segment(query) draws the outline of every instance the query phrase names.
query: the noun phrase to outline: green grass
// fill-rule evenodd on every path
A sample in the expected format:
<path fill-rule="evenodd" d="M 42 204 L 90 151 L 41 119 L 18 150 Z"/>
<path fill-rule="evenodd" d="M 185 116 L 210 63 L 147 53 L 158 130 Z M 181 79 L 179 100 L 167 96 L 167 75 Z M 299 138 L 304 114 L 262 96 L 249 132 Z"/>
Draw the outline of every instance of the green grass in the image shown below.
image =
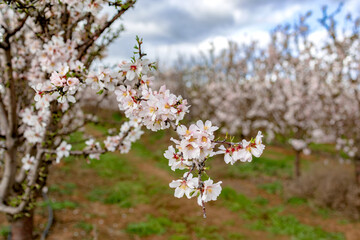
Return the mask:
<path fill-rule="evenodd" d="M 342 225 L 346 225 L 350 223 L 351 223 L 351 221 L 347 219 L 341 219 L 337 221 L 339 225 L 340 224 Z"/>
<path fill-rule="evenodd" d="M 168 165 L 168 159 L 166 159 L 163 155 L 167 148 L 165 145 L 162 149 L 160 146 L 157 150 L 153 151 L 148 148 L 147 148 L 145 144 L 141 142 L 134 142 L 132 146 L 132 150 L 137 156 L 141 158 L 145 161 L 151 160 L 155 162 L 155 165 L 159 168 L 167 171 L 172 173 L 171 174 L 175 177 L 174 178 L 178 177 L 179 178 L 184 175 L 182 174 L 185 172 L 177 170 L 174 173 Z"/>
<path fill-rule="evenodd" d="M 157 148 L 157 150 L 153 151 L 146 147 L 144 143 L 140 142 L 136 142 L 132 144 L 132 151 L 134 151 L 137 156 L 144 159 L 145 160 L 150 160 L 148 159 L 154 160 L 157 162 L 159 162 L 165 164 L 165 166 L 167 166 L 168 160 L 163 157 L 163 155 L 165 151 L 167 148 L 161 149 L 161 147 Z"/>
<path fill-rule="evenodd" d="M 270 194 L 282 194 L 283 188 L 283 186 L 281 182 L 279 181 L 273 181 L 275 182 L 263 184 L 259 185 L 258 186 L 259 189 L 263 189 L 265 191 Z"/>
<path fill-rule="evenodd" d="M 173 234 L 175 235 L 171 235 L 168 240 L 191 240 L 191 237 L 186 235 Z"/>
<path fill-rule="evenodd" d="M 325 152 L 333 154 L 336 154 L 338 152 L 335 147 L 334 144 L 326 144 L 314 143 L 310 143 L 309 146 L 310 150 L 315 151 L 321 152 Z"/>
<path fill-rule="evenodd" d="M 152 151 L 147 148 L 143 143 L 139 142 L 136 142 L 132 144 L 132 151 L 134 151 L 137 156 L 144 159 L 145 160 L 149 158 L 153 158 L 153 159 L 157 157 L 157 155 Z"/>
<path fill-rule="evenodd" d="M 84 164 L 85 167 L 92 168 L 97 172 L 99 176 L 103 177 L 108 178 L 127 179 L 131 177 L 134 172 L 134 168 L 129 164 L 125 155 L 119 155 L 112 153 L 101 154 L 100 160 L 94 160 L 89 163 L 91 164 Z"/>
<path fill-rule="evenodd" d="M 247 237 L 242 234 L 235 232 L 228 232 L 224 231 L 221 227 L 212 225 L 196 225 L 198 226 L 194 226 L 193 230 L 195 231 L 196 235 L 199 239 L 214 240 L 244 240 L 248 239 Z"/>
<path fill-rule="evenodd" d="M 317 212 L 321 217 L 325 219 L 329 218 L 332 212 L 331 209 L 325 208 L 319 208 L 318 207 Z"/>
<path fill-rule="evenodd" d="M 248 239 L 247 237 L 242 234 L 236 233 L 228 233 L 227 237 L 228 239 L 237 240 L 244 240 Z"/>
<path fill-rule="evenodd" d="M 170 234 L 169 240 L 189 240 L 194 239 L 188 234 L 192 231 L 195 232 L 197 237 L 200 239 L 215 240 L 219 239 L 223 240 L 224 239 L 228 240 L 233 239 L 241 239 L 238 234 L 234 233 L 227 234 L 234 237 L 233 238 L 229 237 L 228 238 L 224 237 L 220 234 L 221 232 L 219 227 L 199 224 L 196 224 L 199 219 L 194 222 L 174 222 L 167 217 L 156 217 L 148 215 L 145 221 L 142 221 L 128 224 L 126 228 L 126 232 L 132 235 L 137 235 L 140 237 L 145 237 L 153 235 L 162 235 L 166 233 Z"/>
<path fill-rule="evenodd" d="M 69 135 L 69 137 L 68 144 L 69 142 L 72 146 L 72 150 L 81 150 L 86 147 L 85 141 L 83 137 L 83 133 L 78 131 L 79 132 L 75 132 Z"/>
<path fill-rule="evenodd" d="M 178 234 L 182 234 L 186 233 L 187 229 L 187 225 L 186 227 L 185 223 L 177 223 L 173 222 L 171 226 L 171 230 L 177 233 Z"/>
<path fill-rule="evenodd" d="M 149 203 L 151 197 L 155 195 L 160 196 L 163 194 L 170 194 L 173 192 L 167 186 L 163 184 L 152 178 L 146 178 L 142 176 L 135 180 L 125 180 L 117 182 L 113 186 L 109 187 L 97 187 L 92 190 L 86 197 L 91 201 L 98 201 L 107 204 L 116 204 L 124 208 L 129 208 L 137 205 L 143 203 Z"/>
<path fill-rule="evenodd" d="M 277 154 L 278 158 L 268 157 L 265 154 L 259 158 L 255 159 L 249 163 L 240 163 L 235 165 L 228 169 L 228 174 L 230 177 L 241 178 L 247 178 L 247 177 L 263 175 L 284 177 L 291 176 L 292 172 L 294 156 L 290 155 L 283 155 Z"/>
<path fill-rule="evenodd" d="M 266 227 L 266 230 L 272 233 L 282 235 L 288 235 L 292 236 L 292 239 L 297 240 L 340 240 L 345 239 L 342 233 L 330 233 L 325 231 L 318 227 L 308 226 L 310 225 L 301 224 L 295 217 L 291 215 L 287 216 L 276 215 L 271 218 L 269 226 Z"/>
<path fill-rule="evenodd" d="M 218 226 L 210 226 L 207 225 L 203 226 L 195 226 L 194 229 L 196 233 L 196 235 L 199 239 L 214 240 L 224 240 L 224 237 L 218 233 L 222 231 L 221 230 Z"/>
<path fill-rule="evenodd" d="M 49 187 L 49 191 L 52 192 L 57 192 L 63 195 L 72 195 L 74 191 L 77 187 L 76 184 L 68 182 L 69 183 L 63 183 L 59 185 L 58 184 L 54 184 Z"/>
<path fill-rule="evenodd" d="M 82 221 L 81 221 L 74 226 L 83 230 L 87 233 L 88 233 L 93 230 L 93 225 L 89 223 Z"/>
<path fill-rule="evenodd" d="M 295 205 L 299 205 L 306 204 L 307 202 L 307 200 L 303 198 L 295 197 L 291 197 L 293 198 L 289 198 L 287 201 L 288 204 Z"/>
<path fill-rule="evenodd" d="M 140 203 L 148 203 L 149 199 L 144 185 L 138 182 L 134 181 L 120 181 L 110 188 L 98 187 L 91 191 L 87 196 L 90 201 L 99 201 L 106 204 L 116 204 L 120 206 L 120 207 L 129 208 L 136 205 Z"/>
<path fill-rule="evenodd" d="M 4 237 L 4 238 L 7 237 L 10 232 L 11 231 L 10 226 L 1 226 L 0 229 L 0 235 Z"/>
<path fill-rule="evenodd" d="M 149 136 L 149 143 L 152 144 L 156 144 L 165 137 L 167 136 L 167 134 L 166 130 L 160 130 L 156 132 L 152 132 Z M 169 143 L 170 141 L 170 136 L 169 138 Z"/>
<path fill-rule="evenodd" d="M 233 189 L 229 187 L 224 187 L 222 190 L 221 195 L 220 195 L 225 204 L 230 210 L 235 212 L 239 211 L 244 210 L 251 212 L 254 208 L 255 207 L 253 202 L 243 194 L 239 194 Z"/>
<path fill-rule="evenodd" d="M 274 207 L 267 207 L 259 203 L 259 201 L 250 199 L 244 195 L 236 192 L 235 190 L 225 186 L 221 194 L 224 203 L 230 210 L 238 212 L 243 218 L 249 220 L 250 224 L 247 226 L 251 229 L 256 230 L 266 231 L 274 234 L 291 236 L 291 239 L 296 240 L 340 240 L 345 239 L 342 233 L 330 233 L 325 231 L 320 228 L 300 223 L 297 218 L 291 215 L 282 215 L 283 208 L 282 206 Z"/>
<path fill-rule="evenodd" d="M 50 205 L 53 209 L 54 210 L 70 209 L 74 209 L 78 207 L 79 205 L 78 203 L 70 201 L 60 201 L 62 202 L 52 201 L 51 200 L 49 201 L 38 202 L 39 206 L 43 207 L 47 207 L 48 204 L 50 204 Z"/>
<path fill-rule="evenodd" d="M 264 206 L 268 204 L 269 202 L 269 200 L 260 196 L 259 196 L 254 199 L 254 203 L 256 203 L 256 204 Z"/>
<path fill-rule="evenodd" d="M 112 113 L 112 119 L 117 122 L 120 122 L 124 120 L 124 117 L 120 112 L 116 111 L 117 112 Z"/>
<path fill-rule="evenodd" d="M 101 133 L 106 135 L 108 133 L 108 129 L 112 127 L 115 127 L 113 126 L 106 126 L 102 124 L 97 124 L 92 122 L 90 123 L 89 123 L 86 125 L 93 129 Z"/>
<path fill-rule="evenodd" d="M 167 218 L 163 217 L 159 217 L 157 218 L 152 216 L 148 216 L 146 221 L 134 223 L 130 223 L 126 228 L 126 232 L 133 235 L 137 235 L 141 237 L 144 237 L 152 235 L 161 235 L 165 233 L 172 224 L 171 220 Z"/>

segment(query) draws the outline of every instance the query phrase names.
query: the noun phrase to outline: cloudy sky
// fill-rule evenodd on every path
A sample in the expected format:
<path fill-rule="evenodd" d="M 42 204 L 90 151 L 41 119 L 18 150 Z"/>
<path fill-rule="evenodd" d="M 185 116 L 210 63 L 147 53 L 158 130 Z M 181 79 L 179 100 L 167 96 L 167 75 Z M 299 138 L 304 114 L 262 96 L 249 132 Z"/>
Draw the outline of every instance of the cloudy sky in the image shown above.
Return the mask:
<path fill-rule="evenodd" d="M 310 22 L 313 38 L 320 38 L 323 31 L 316 19 L 321 16 L 321 7 L 326 4 L 331 12 L 336 9 L 340 1 L 335 0 L 212 0 L 138 0 L 134 8 L 125 13 L 122 18 L 122 22 L 126 30 L 122 33 L 120 38 L 110 46 L 106 62 L 114 63 L 124 59 L 129 59 L 132 55 L 136 34 L 144 38 L 144 47 L 150 59 L 159 59 L 164 63 L 172 63 L 179 55 L 188 56 L 196 54 L 201 50 L 209 49 L 211 41 L 219 49 L 226 47 L 228 39 L 238 42 L 248 42 L 252 40 L 257 40 L 262 44 L 266 44 L 269 40 L 268 32 L 279 24 L 288 22 L 292 23 L 301 15 L 312 9 L 313 15 Z M 343 15 L 348 12 L 354 12 L 356 17 L 360 11 L 360 0 L 344 0 Z"/>

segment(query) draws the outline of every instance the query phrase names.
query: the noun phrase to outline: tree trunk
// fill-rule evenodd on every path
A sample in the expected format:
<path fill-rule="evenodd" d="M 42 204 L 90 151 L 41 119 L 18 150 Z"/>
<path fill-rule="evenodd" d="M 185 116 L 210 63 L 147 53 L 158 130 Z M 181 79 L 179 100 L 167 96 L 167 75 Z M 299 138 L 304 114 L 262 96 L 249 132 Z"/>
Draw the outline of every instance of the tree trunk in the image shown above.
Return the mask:
<path fill-rule="evenodd" d="M 355 170 L 355 179 L 357 184 L 360 185 L 360 156 L 355 156 L 354 160 Z"/>
<path fill-rule="evenodd" d="M 14 219 L 11 223 L 11 239 L 14 240 L 33 240 L 33 211 L 31 211 L 29 217 L 24 216 L 15 220 Z"/>
<path fill-rule="evenodd" d="M 295 151 L 295 155 L 294 168 L 294 177 L 296 178 L 300 177 L 301 173 L 300 161 L 300 157 L 301 151 Z"/>

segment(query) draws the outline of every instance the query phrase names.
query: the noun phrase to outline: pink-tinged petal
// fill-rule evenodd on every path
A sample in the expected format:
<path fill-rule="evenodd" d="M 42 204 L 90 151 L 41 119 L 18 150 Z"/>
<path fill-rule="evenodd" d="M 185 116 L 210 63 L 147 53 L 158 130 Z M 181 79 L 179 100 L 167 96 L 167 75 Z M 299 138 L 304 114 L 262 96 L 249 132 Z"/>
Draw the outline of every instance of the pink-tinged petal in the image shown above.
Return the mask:
<path fill-rule="evenodd" d="M 185 190 L 183 188 L 179 187 L 175 189 L 175 191 L 174 196 L 178 198 L 184 197 L 183 196 L 185 192 Z"/>
<path fill-rule="evenodd" d="M 245 158 L 244 157 L 245 161 L 250 162 L 252 161 L 252 154 L 250 152 L 246 151 Z"/>
<path fill-rule="evenodd" d="M 199 129 L 196 125 L 192 124 L 191 126 L 190 124 L 189 130 L 192 134 L 193 133 L 199 130 Z"/>
<path fill-rule="evenodd" d="M 178 180 L 173 180 L 170 184 L 169 182 L 169 186 L 172 188 L 176 188 L 180 186 L 181 184 L 182 183 Z"/>
<path fill-rule="evenodd" d="M 202 199 L 200 194 L 197 199 L 197 202 L 199 206 L 202 206 Z"/>
<path fill-rule="evenodd" d="M 178 131 L 176 132 L 180 135 L 185 135 L 186 134 L 186 130 L 187 130 L 186 126 L 182 125 L 180 126 L 178 126 L 176 131 Z"/>
<path fill-rule="evenodd" d="M 194 189 L 188 188 L 185 190 L 185 194 L 188 199 L 192 198 L 191 197 L 190 195 L 193 190 Z"/>
<path fill-rule="evenodd" d="M 260 157 L 262 153 L 262 151 L 261 151 L 257 148 L 251 148 L 251 154 L 255 156 L 256 157 Z"/>
<path fill-rule="evenodd" d="M 212 132 L 213 132 L 219 129 L 219 127 L 215 126 L 211 126 L 213 127 L 210 127 L 209 131 Z"/>
<path fill-rule="evenodd" d="M 199 120 L 196 122 L 197 127 L 202 130 L 204 130 L 204 125 L 203 121 Z"/>
<path fill-rule="evenodd" d="M 262 143 L 262 140 L 263 136 L 261 131 L 259 131 L 255 139 L 255 143 L 258 145 Z"/>
<path fill-rule="evenodd" d="M 230 163 L 233 164 L 232 161 L 233 160 L 231 156 L 229 155 L 231 154 L 225 154 L 224 159 L 225 163 L 228 164 Z"/>

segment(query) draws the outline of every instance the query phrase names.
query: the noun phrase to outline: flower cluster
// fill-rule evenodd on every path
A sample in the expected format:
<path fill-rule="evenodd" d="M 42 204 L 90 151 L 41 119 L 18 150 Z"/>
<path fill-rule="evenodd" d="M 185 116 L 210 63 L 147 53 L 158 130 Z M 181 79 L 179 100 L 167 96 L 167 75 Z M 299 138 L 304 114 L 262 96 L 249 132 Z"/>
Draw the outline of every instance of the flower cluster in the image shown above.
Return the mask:
<path fill-rule="evenodd" d="M 137 61 L 127 63 L 125 62 L 119 65 L 120 67 L 120 72 L 121 70 L 123 76 L 125 76 L 128 81 L 132 81 L 136 79 L 136 80 L 147 74 L 150 69 L 149 67 L 150 63 L 149 60 L 145 59 L 144 60 L 140 59 L 136 60 Z"/>
<path fill-rule="evenodd" d="M 43 83 L 39 83 L 32 87 L 35 91 L 35 95 L 34 99 L 36 103 L 36 109 L 43 108 L 48 108 L 51 102 L 55 100 L 62 104 L 62 111 L 66 111 L 69 107 L 69 103 L 75 103 L 76 101 L 75 95 L 79 89 L 81 81 L 76 77 L 74 77 L 75 73 L 70 71 L 69 66 L 65 65 L 59 70 L 59 72 L 55 71 L 50 75 L 50 80 Z"/>
<path fill-rule="evenodd" d="M 222 189 L 220 184 L 223 183 L 220 181 L 214 184 L 212 179 L 208 179 L 201 184 L 203 185 L 201 189 L 199 189 L 199 183 L 201 182 L 198 177 L 193 177 L 192 173 L 187 172 L 183 174 L 183 178 L 178 180 L 174 180 L 168 185 L 172 188 L 175 188 L 174 196 L 178 198 L 185 196 L 189 199 L 193 197 L 197 197 L 197 201 L 199 206 L 203 206 L 203 203 L 210 201 L 215 201 L 220 194 Z"/>
<path fill-rule="evenodd" d="M 60 71 L 61 72 L 53 72 L 50 78 L 51 84 L 59 90 L 53 93 L 53 98 L 57 98 L 58 103 L 63 103 L 68 102 L 75 103 L 76 101 L 75 97 L 74 96 L 76 92 L 78 89 L 80 82 L 78 78 L 68 76 L 69 68 L 68 66 L 64 66 Z"/>
<path fill-rule="evenodd" d="M 126 116 L 131 119 L 135 118 L 142 119 L 143 124 L 149 129 L 153 131 L 169 128 L 171 122 L 177 123 L 184 118 L 185 113 L 187 113 L 189 107 L 186 100 L 182 99 L 182 97 L 173 94 L 163 86 L 158 91 L 154 91 L 151 89 L 146 87 L 146 81 L 144 86 L 140 92 L 130 86 L 126 87 L 122 86 L 114 92 L 117 96 L 117 100 L 119 103 L 119 109 L 125 112 Z"/>
<path fill-rule="evenodd" d="M 63 37 L 57 36 L 53 36 L 50 41 L 43 45 L 43 50 L 38 53 L 39 57 L 39 64 L 44 72 L 51 73 L 54 71 L 58 71 L 62 68 L 64 64 L 68 64 L 72 69 L 76 69 L 80 63 L 79 61 L 76 61 L 77 50 L 76 49 L 76 42 L 69 40 L 66 42 L 64 42 Z"/>
<path fill-rule="evenodd" d="M 178 126 L 176 130 L 181 140 L 171 139 L 176 144 L 175 148 L 171 145 L 163 155 L 168 159 L 172 170 L 179 169 L 191 169 L 185 173 L 182 179 L 172 181 L 169 185 L 170 187 L 175 188 L 175 197 L 181 198 L 185 194 L 188 198 L 197 197 L 199 205 L 204 207 L 204 203 L 212 200 L 216 200 L 221 191 L 221 182 L 214 184 L 210 178 L 204 182 L 201 179 L 202 174 L 205 170 L 205 162 L 207 158 L 214 155 L 214 148 L 216 144 L 214 141 L 214 132 L 219 128 L 212 125 L 211 121 L 204 122 L 200 120 L 188 128 L 183 125 Z M 192 171 L 196 168 L 199 176 L 197 177 L 193 178 Z"/>
<path fill-rule="evenodd" d="M 113 71 L 109 69 L 101 68 L 97 70 L 99 71 L 90 71 L 86 78 L 86 83 L 94 90 L 99 91 L 105 89 L 109 90 L 110 91 L 114 91 L 116 86 L 118 85 L 118 84 L 123 78 L 122 74 L 118 71 Z"/>
<path fill-rule="evenodd" d="M 259 157 L 262 153 L 265 147 L 262 143 L 263 134 L 259 131 L 255 139 L 253 139 L 250 141 L 242 140 L 242 143 L 236 144 L 229 144 L 230 146 L 226 148 L 223 144 L 218 148 L 221 150 L 216 153 L 219 154 L 224 154 L 224 161 L 228 164 L 230 163 L 232 166 L 236 161 L 240 160 L 242 162 L 251 162 L 252 160 L 252 156 Z"/>
<path fill-rule="evenodd" d="M 42 50 L 34 53 L 36 57 L 32 59 L 31 67 L 30 71 L 33 73 L 29 77 L 30 82 L 29 83 L 31 87 L 35 90 L 36 94 L 34 99 L 36 103 L 36 108 L 47 107 L 51 101 L 56 100 L 60 103 L 68 105 L 68 102 L 73 103 L 77 102 L 74 96 L 80 84 L 80 80 L 77 76 L 82 74 L 85 70 L 83 63 L 76 59 L 78 53 L 76 49 L 76 42 L 69 40 L 65 43 L 62 36 L 53 36 L 50 40 L 43 45 Z M 50 80 L 42 81 L 42 79 L 49 74 L 51 74 Z M 69 107 L 63 107 L 64 112 Z"/>
<path fill-rule="evenodd" d="M 23 131 L 24 136 L 28 142 L 33 143 L 38 143 L 42 142 L 45 133 L 45 129 L 48 121 L 49 119 L 50 113 L 46 108 L 42 108 L 37 112 L 32 111 L 31 108 L 26 108 L 19 114 L 24 124 L 22 129 L 19 130 Z"/>
<path fill-rule="evenodd" d="M 102 5 L 105 1 L 101 0 L 84 0 L 80 1 L 74 0 L 64 0 L 63 2 L 67 4 L 71 7 L 80 12 L 90 12 L 93 14 L 95 14 L 99 12 L 103 8 Z"/>
<path fill-rule="evenodd" d="M 206 121 L 205 124 L 200 119 L 196 124 L 192 124 L 188 129 L 185 125 L 181 125 L 177 127 L 177 132 L 181 139 L 181 140 L 172 139 L 173 142 L 176 143 L 176 151 L 173 146 L 169 146 L 168 150 L 166 151 L 164 155 L 169 161 L 169 165 L 174 172 L 177 169 L 183 170 L 188 166 L 192 165 L 192 161 L 198 159 L 202 160 L 209 156 L 214 155 L 213 150 L 215 146 L 214 140 L 214 136 L 213 132 L 219 128 L 211 125 L 213 124 L 209 121 Z"/>
<path fill-rule="evenodd" d="M 89 150 L 94 152 L 92 153 L 90 153 L 89 156 L 90 159 L 95 159 L 99 160 L 100 158 L 101 151 L 102 149 L 99 142 L 94 142 L 96 141 L 92 138 L 89 138 L 85 143 L 87 147 L 83 150 Z"/>
<path fill-rule="evenodd" d="M 131 120 L 124 123 L 123 124 L 120 129 L 120 133 L 118 135 L 112 136 L 108 136 L 104 142 L 105 146 L 105 148 L 109 151 L 113 152 L 117 150 L 118 150 L 122 153 L 126 153 L 130 151 L 131 147 L 131 144 L 139 139 L 143 133 L 142 129 L 141 131 L 141 126 L 137 121 Z"/>
<path fill-rule="evenodd" d="M 209 177 L 205 182 L 201 179 L 206 170 L 206 161 L 212 156 L 220 154 L 224 154 L 224 162 L 233 164 L 239 160 L 243 162 L 252 161 L 252 156 L 259 157 L 262 153 L 265 147 L 262 143 L 263 134 L 259 131 L 255 139 L 249 141 L 243 140 L 239 143 L 235 143 L 223 141 L 215 141 L 214 132 L 219 128 L 213 125 L 208 119 L 205 123 L 200 120 L 195 124 L 191 124 L 188 129 L 185 125 L 178 126 L 176 130 L 181 140 L 171 139 L 177 146 L 169 146 L 165 152 L 164 157 L 169 160 L 169 165 L 173 171 L 187 169 L 182 178 L 177 180 L 173 180 L 169 185 L 171 188 L 175 188 L 174 196 L 180 198 L 185 195 L 188 198 L 197 197 L 198 204 L 204 208 L 204 204 L 209 201 L 217 199 L 221 192 L 221 181 L 215 183 Z M 219 143 L 229 145 L 228 149 L 222 144 L 216 152 L 215 149 Z M 195 168 L 198 176 L 194 178 L 192 173 Z"/>

